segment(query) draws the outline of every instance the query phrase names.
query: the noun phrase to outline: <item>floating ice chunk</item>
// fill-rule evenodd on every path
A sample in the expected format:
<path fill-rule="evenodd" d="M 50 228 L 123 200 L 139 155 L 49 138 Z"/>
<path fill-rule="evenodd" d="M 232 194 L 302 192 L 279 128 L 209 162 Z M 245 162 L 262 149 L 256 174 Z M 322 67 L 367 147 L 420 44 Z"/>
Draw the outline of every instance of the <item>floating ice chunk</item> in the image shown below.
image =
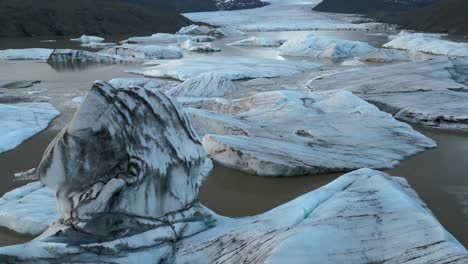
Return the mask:
<path fill-rule="evenodd" d="M 118 45 L 115 43 L 100 43 L 93 42 L 89 43 L 85 43 L 80 45 L 82 47 L 90 48 L 95 49 L 101 49 L 114 46 Z"/>
<path fill-rule="evenodd" d="M 221 51 L 221 49 L 213 46 L 211 43 L 204 43 L 194 42 L 191 40 L 187 40 L 181 44 L 181 47 L 189 51 L 202 53 L 205 52 L 217 52 Z"/>
<path fill-rule="evenodd" d="M 181 80 L 186 80 L 198 76 L 199 74 L 209 72 L 223 75 L 232 80 L 267 77 L 266 78 L 291 76 L 301 73 L 305 71 L 320 68 L 319 64 L 307 62 L 295 62 L 280 60 L 269 59 L 250 57 L 226 57 L 220 56 L 210 57 L 192 57 L 177 61 L 170 61 L 154 67 L 150 67 L 136 73 L 151 77 L 168 77 Z"/>
<path fill-rule="evenodd" d="M 443 39 L 429 35 L 423 34 L 418 34 L 403 32 L 405 33 L 400 34 L 394 39 L 387 43 L 383 45 L 383 47 L 390 48 L 406 50 L 423 52 L 431 54 L 453 56 L 463 56 L 468 57 L 468 43 L 459 43 Z"/>
<path fill-rule="evenodd" d="M 122 62 L 126 60 L 126 59 L 116 55 L 97 52 L 98 53 L 87 51 L 82 50 L 64 49 L 57 49 L 49 56 L 48 62 L 56 63 L 67 62 L 100 62 L 104 63 L 115 62 Z"/>
<path fill-rule="evenodd" d="M 276 91 L 272 92 L 259 93 L 253 96 L 226 103 L 209 103 L 207 108 L 214 111 L 195 109 L 187 110 L 197 132 L 201 135 L 206 135 L 203 140 L 203 145 L 209 156 L 217 162 L 231 168 L 262 176 L 286 176 L 309 175 L 347 171 L 364 167 L 381 168 L 390 168 L 406 157 L 436 146 L 435 142 L 415 131 L 407 124 L 397 121 L 390 115 L 379 110 L 374 106 L 347 91 L 315 92 Z"/>
<path fill-rule="evenodd" d="M 260 215 L 235 219 L 219 216 L 205 208 L 195 205 L 183 214 L 190 215 L 196 212 L 199 218 L 212 222 L 208 229 L 200 220 L 186 221 L 181 214 L 173 213 L 159 222 L 149 219 L 138 222 L 142 225 L 150 226 L 148 230 L 129 234 L 125 236 L 97 242 L 86 235 L 74 238 L 72 233 L 67 233 L 66 226 L 55 225 L 39 238 L 26 244 L 0 248 L 0 261 L 7 262 L 12 259 L 18 259 L 24 262 L 58 262 L 64 259 L 74 262 L 90 262 L 94 261 L 118 263 L 145 263 L 161 259 L 170 259 L 172 263 L 214 263 L 220 260 L 227 264 L 256 262 L 263 263 L 287 263 L 293 259 L 295 263 L 310 263 L 311 258 L 320 263 L 361 263 L 364 258 L 367 262 L 377 263 L 391 260 L 397 263 L 416 263 L 413 259 L 434 263 L 450 261 L 457 264 L 465 263 L 468 258 L 468 252 L 437 220 L 420 198 L 403 178 L 391 177 L 381 172 L 368 169 L 362 169 L 342 176 L 329 184 Z"/>
<path fill-rule="evenodd" d="M 121 57 L 130 60 L 165 59 L 179 59 L 183 57 L 183 54 L 180 48 L 173 46 L 144 45 L 124 44 L 125 45 L 113 47 L 102 51 L 100 53 L 109 54 Z"/>
<path fill-rule="evenodd" d="M 34 235 L 38 235 L 45 231 L 51 224 L 58 220 L 58 216 L 56 208 L 55 197 L 52 191 L 46 187 L 40 182 L 34 182 L 8 192 L 0 199 L 0 226 L 5 227 L 20 233 Z"/>
<path fill-rule="evenodd" d="M 92 36 L 82 35 L 80 38 L 70 39 L 70 41 L 80 42 L 84 44 L 95 43 L 99 43 L 105 40 L 104 39 L 104 38 L 99 37 L 95 36 Z"/>
<path fill-rule="evenodd" d="M 346 89 L 376 105 L 384 111 L 388 112 L 400 119 L 433 127 L 448 128 L 464 130 L 468 130 L 468 107 L 466 103 L 468 99 L 468 85 L 468 59 L 459 57 L 451 59 L 444 57 L 420 62 L 404 63 L 339 72 L 323 73 L 308 82 L 308 87 L 313 90 L 325 90 Z"/>
<path fill-rule="evenodd" d="M 28 88 L 34 85 L 35 84 L 42 82 L 40 81 L 35 80 L 31 81 L 0 81 L 0 88 L 12 89 L 21 88 Z"/>
<path fill-rule="evenodd" d="M 150 36 L 142 37 L 132 37 L 124 42 L 131 43 L 180 43 L 185 41 L 190 40 L 197 42 L 208 42 L 213 41 L 216 39 L 214 37 L 208 36 L 198 36 L 184 35 L 164 33 L 158 33 Z"/>
<path fill-rule="evenodd" d="M 31 48 L 27 49 L 14 49 L 0 50 L 0 60 L 48 60 L 50 56 L 53 52 L 54 50 L 52 49 L 38 48 Z"/>
<path fill-rule="evenodd" d="M 328 38 L 330 37 L 319 36 L 312 34 L 309 34 L 302 36 L 286 41 L 279 49 L 281 55 L 294 56 L 322 57 L 329 58 L 338 58 L 358 56 L 364 55 L 376 51 L 377 49 L 366 43 L 357 41 L 353 41 Z"/>
<path fill-rule="evenodd" d="M 20 144 L 27 139 L 47 128 L 48 125 L 59 113 L 50 103 L 23 103 L 22 104 L 12 105 L 0 104 L 0 116 L 3 116 L 0 120 L 0 153 L 16 148 Z"/>
<path fill-rule="evenodd" d="M 236 46 L 265 47 L 277 47 L 282 45 L 285 41 L 283 40 L 272 39 L 263 37 L 251 37 L 246 39 L 240 40 L 229 44 L 227 45 Z"/>
<path fill-rule="evenodd" d="M 170 90 L 166 93 L 175 97 L 220 97 L 228 95 L 235 92 L 237 89 L 236 85 L 228 78 L 223 75 L 220 75 L 212 73 L 205 73 L 195 77 L 187 80 Z"/>

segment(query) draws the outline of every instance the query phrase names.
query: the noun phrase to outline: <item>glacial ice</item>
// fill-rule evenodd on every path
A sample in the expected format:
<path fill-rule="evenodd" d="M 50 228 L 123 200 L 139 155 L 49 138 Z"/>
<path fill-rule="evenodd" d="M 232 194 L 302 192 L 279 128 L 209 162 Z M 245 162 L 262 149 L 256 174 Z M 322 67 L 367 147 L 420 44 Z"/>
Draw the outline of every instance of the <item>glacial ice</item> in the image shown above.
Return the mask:
<path fill-rule="evenodd" d="M 67 231 L 66 226 L 55 225 L 37 239 L 25 244 L 0 248 L 0 262 L 27 263 L 31 261 L 53 263 L 74 262 L 150 263 L 157 259 L 172 263 L 282 263 L 286 263 L 294 259 L 294 263 L 310 263 L 311 259 L 320 263 L 362 263 L 363 259 L 368 262 L 377 263 L 385 261 L 391 263 L 465 263 L 468 259 L 468 252 L 453 236 L 444 229 L 424 203 L 411 188 L 405 179 L 397 177 L 391 177 L 381 172 L 368 169 L 362 169 L 343 176 L 323 187 L 296 198 L 292 201 L 259 215 L 241 218 L 228 218 L 220 216 L 197 204 L 187 211 L 185 217 L 198 212 L 198 218 L 184 221 L 184 215 L 174 213 L 160 219 L 159 226 L 156 219 L 146 219 L 144 223 L 150 227 L 139 232 L 132 232 L 126 236 L 105 241 L 94 242 L 86 236 L 78 238 L 79 243 L 74 242 L 81 233 L 62 234 Z M 44 203 L 51 201 L 37 200 Z M 178 218 L 179 223 L 172 222 Z"/>
<path fill-rule="evenodd" d="M 197 76 L 193 78 L 188 79 L 182 83 L 167 92 L 170 96 L 179 97 L 220 97 L 228 95 L 234 93 L 237 89 L 235 84 L 228 78 L 226 76 L 212 73 L 205 73 Z"/>
<path fill-rule="evenodd" d="M 157 33 L 150 36 L 142 37 L 132 37 L 126 40 L 125 42 L 130 44 L 133 43 L 137 44 L 144 43 L 181 43 L 185 41 L 190 40 L 197 42 L 210 42 L 215 40 L 215 38 L 210 36 L 196 35 L 197 36 L 187 35 L 174 34 L 164 33 Z"/>
<path fill-rule="evenodd" d="M 390 113 L 399 119 L 432 127 L 468 130 L 468 107 L 466 103 L 468 99 L 468 58 L 453 58 L 441 57 L 435 59 L 418 62 L 402 63 L 375 67 L 334 72 L 330 73 L 324 72 L 319 74 L 308 82 L 308 87 L 312 90 L 317 91 L 341 89 L 345 89 L 376 105 L 382 110 Z"/>
<path fill-rule="evenodd" d="M 169 61 L 153 67 L 146 68 L 140 71 L 136 71 L 135 73 L 150 77 L 167 77 L 184 81 L 185 80 L 195 77 L 200 74 L 208 72 L 224 75 L 228 78 L 232 80 L 267 77 L 268 78 L 290 76 L 299 74 L 305 71 L 320 68 L 319 64 L 307 62 L 296 62 L 250 57 L 204 56 L 202 57 L 191 57 L 176 61 Z"/>
<path fill-rule="evenodd" d="M 259 47 L 277 47 L 282 45 L 285 41 L 283 40 L 272 39 L 263 37 L 257 37 L 253 36 L 246 39 L 243 39 L 229 44 L 227 45 L 236 46 Z"/>
<path fill-rule="evenodd" d="M 181 44 L 181 47 L 189 51 L 194 52 L 202 53 L 207 52 L 217 52 L 221 51 L 221 49 L 213 46 L 211 43 L 207 42 L 203 43 L 197 42 L 195 42 L 191 40 L 187 40 Z"/>
<path fill-rule="evenodd" d="M 334 39 L 328 37 L 311 34 L 307 34 L 286 41 L 279 49 L 281 55 L 292 56 L 334 58 L 338 58 L 358 56 L 364 55 L 376 51 L 377 49 L 366 43 L 357 41 Z"/>
<path fill-rule="evenodd" d="M 459 43 L 447 40 L 442 39 L 439 37 L 435 37 L 425 34 L 410 33 L 406 32 L 402 32 L 395 38 L 387 43 L 383 45 L 383 47 L 390 48 L 406 50 L 414 51 L 423 52 L 431 54 L 451 56 L 461 56 L 468 57 L 468 43 Z"/>
<path fill-rule="evenodd" d="M 56 208 L 54 193 L 40 182 L 34 182 L 8 192 L 0 199 L 0 226 L 10 229 L 23 234 L 39 235 L 43 232 L 58 219 Z"/>
<path fill-rule="evenodd" d="M 29 48 L 27 49 L 14 49 L 0 50 L 0 60 L 44 60 L 42 61 L 48 60 L 50 56 L 54 50 L 53 49 L 37 48 Z"/>
<path fill-rule="evenodd" d="M 346 174 L 329 184 L 263 214 L 241 218 L 227 218 L 216 214 L 198 202 L 198 190 L 212 168 L 183 109 L 174 101 L 160 92 L 151 92 L 142 88 L 116 89 L 103 82 L 96 82 L 71 123 L 51 142 L 38 169 L 39 178 L 52 190 L 48 190 L 37 182 L 15 190 L 0 199 L 0 212 L 5 202 L 22 210 L 9 210 L 17 230 L 19 226 L 34 228 L 46 226 L 55 221 L 43 234 L 29 243 L 0 248 L 0 263 L 61 263 L 65 262 L 148 263 L 156 262 L 179 263 L 284 263 L 294 259 L 294 263 L 309 263 L 311 259 L 324 263 L 360 263 L 364 260 L 368 262 L 413 263 L 464 263 L 468 258 L 468 252 L 440 224 L 403 178 L 391 177 L 381 172 L 365 169 Z M 252 101 L 244 102 L 246 108 L 271 108 L 272 101 L 278 109 L 270 113 L 289 112 L 296 105 L 286 103 L 293 101 L 322 117 L 321 110 L 340 120 L 363 115 L 364 125 L 373 130 L 371 120 L 395 125 L 381 128 L 384 135 L 392 135 L 395 140 L 383 147 L 414 151 L 415 145 L 404 147 L 400 141 L 408 138 L 419 139 L 420 148 L 434 143 L 348 92 L 336 91 L 319 93 L 295 92 L 274 92 Z M 314 122 L 320 129 L 313 131 L 298 130 L 295 136 L 313 139 L 320 131 L 337 135 L 348 131 L 345 126 L 336 126 L 332 118 Z M 379 145 L 383 140 L 349 120 L 349 128 L 359 129 L 359 133 L 351 133 L 354 139 L 360 137 L 367 142 Z M 231 117 L 231 125 L 250 125 L 248 119 L 255 118 L 244 113 L 245 121 Z M 218 105 L 226 111 L 240 111 L 236 107 Z M 327 148 L 327 143 L 315 138 L 318 147 Z M 55 205 L 51 199 L 56 196 L 59 212 L 54 212 Z M 377 148 L 369 158 L 382 155 Z M 255 104 L 266 99 L 274 99 L 264 104 Z M 36 216 L 34 224 L 27 216 Z M 274 97 L 287 94 L 278 101 Z M 393 156 L 397 159 L 401 152 L 396 152 Z M 267 123 L 276 119 L 266 118 Z M 327 123 L 335 125 L 323 128 Z M 275 127 L 282 131 L 286 127 Z"/>
<path fill-rule="evenodd" d="M 394 167 L 399 161 L 406 157 L 436 146 L 435 142 L 414 131 L 410 126 L 396 120 L 390 115 L 379 110 L 374 106 L 347 91 L 316 92 L 276 91 L 260 93 L 248 97 L 231 101 L 227 100 L 207 104 L 199 109 L 186 109 L 197 133 L 204 136 L 203 145 L 210 158 L 225 166 L 260 176 L 284 176 L 311 175 L 347 171 L 368 167 L 381 169 Z"/>
<path fill-rule="evenodd" d="M 157 89 L 166 84 L 166 81 L 161 80 L 157 79 L 147 78 L 116 78 L 109 81 L 109 82 L 114 88 L 121 89 L 125 89 L 131 86 L 138 86 L 142 87 L 146 89 Z"/>
<path fill-rule="evenodd" d="M 70 41 L 79 42 L 84 43 L 82 44 L 99 43 L 105 40 L 104 39 L 104 38 L 99 37 L 95 36 L 92 36 L 82 35 L 80 38 L 70 39 Z"/>
<path fill-rule="evenodd" d="M 0 153 L 16 148 L 20 144 L 27 139 L 47 128 L 49 124 L 59 113 L 50 103 L 22 103 L 20 104 L 11 105 L 5 104 L 0 104 L 0 114 L 2 117 L 0 120 Z"/>

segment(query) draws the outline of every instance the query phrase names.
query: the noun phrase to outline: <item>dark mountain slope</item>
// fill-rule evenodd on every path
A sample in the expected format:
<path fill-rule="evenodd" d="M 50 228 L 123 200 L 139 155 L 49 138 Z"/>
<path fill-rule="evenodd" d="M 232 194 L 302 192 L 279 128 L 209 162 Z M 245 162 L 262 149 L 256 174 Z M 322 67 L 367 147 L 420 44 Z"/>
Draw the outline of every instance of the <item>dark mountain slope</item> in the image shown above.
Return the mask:
<path fill-rule="evenodd" d="M 397 1 L 391 0 L 325 0 L 313 10 L 325 12 L 366 14 L 370 17 L 382 22 L 398 24 L 408 29 L 436 32 L 444 32 L 461 35 L 468 35 L 468 0 L 401 0 Z"/>
<path fill-rule="evenodd" d="M 260 0 L 237 0 L 233 1 L 217 0 L 120 0 L 125 1 L 137 3 L 152 4 L 165 8 L 165 9 L 180 13 L 197 12 L 204 11 L 227 10 L 243 9 L 260 7 L 266 5 L 267 3 Z"/>
<path fill-rule="evenodd" d="M 188 19 L 178 14 L 166 10 L 156 5 L 146 6 L 138 4 L 109 0 L 0 0 L 0 36 L 39 36 L 91 34 L 105 35 L 118 34 L 136 34 L 160 32 L 175 32 L 181 27 L 191 23 Z"/>

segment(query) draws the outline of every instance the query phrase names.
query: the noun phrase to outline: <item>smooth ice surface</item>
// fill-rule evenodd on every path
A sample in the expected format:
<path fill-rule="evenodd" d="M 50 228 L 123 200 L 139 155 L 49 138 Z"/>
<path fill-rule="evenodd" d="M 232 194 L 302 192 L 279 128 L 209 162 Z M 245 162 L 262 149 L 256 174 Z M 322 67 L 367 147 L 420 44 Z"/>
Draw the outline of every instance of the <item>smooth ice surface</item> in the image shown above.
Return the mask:
<path fill-rule="evenodd" d="M 468 130 L 468 92 L 468 86 L 468 59 L 461 58 L 453 59 L 443 57 L 419 62 L 404 63 L 375 67 L 334 72 L 329 73 L 325 72 L 318 75 L 308 82 L 308 87 L 312 90 L 325 90 L 346 89 L 378 106 L 383 110 L 392 114 L 400 119 L 433 127 Z"/>
<path fill-rule="evenodd" d="M 0 199 L 0 226 L 8 228 L 17 232 L 25 234 L 38 235 L 45 231 L 51 224 L 58 220 L 54 193 L 40 182 L 34 182 L 8 192 Z"/>
<path fill-rule="evenodd" d="M 24 103 L 14 105 L 0 104 L 0 153 L 16 148 L 20 144 L 27 139 L 47 128 L 49 124 L 59 113 L 50 103 Z"/>
<path fill-rule="evenodd" d="M 307 70 L 311 70 L 319 68 L 319 64 L 307 62 L 293 62 L 281 60 L 269 59 L 250 57 L 241 57 L 205 56 L 203 57 L 192 57 L 181 60 L 165 62 L 160 65 L 135 72 L 149 77 L 167 77 L 180 80 L 186 80 L 195 77 L 200 74 L 208 72 L 223 75 L 233 80 L 250 78 L 273 77 L 284 77 L 299 74 Z"/>
<path fill-rule="evenodd" d="M 50 56 L 54 50 L 53 49 L 37 48 L 29 48 L 27 49 L 14 49 L 0 50 L 0 60 L 48 60 Z"/>
<path fill-rule="evenodd" d="M 307 34 L 286 41 L 279 49 L 281 55 L 291 56 L 310 57 L 337 58 L 359 56 L 367 54 L 376 51 L 377 49 L 366 43 L 357 41 L 353 41 L 337 39 L 311 34 Z"/>
<path fill-rule="evenodd" d="M 79 243 L 74 243 L 73 237 L 61 236 L 62 231 L 66 231 L 65 227 L 56 224 L 38 239 L 26 244 L 0 248 L 0 261 L 28 263 L 32 260 L 50 263 L 73 262 L 149 263 L 157 259 L 172 263 L 289 263 L 292 259 L 296 263 L 308 263 L 312 260 L 322 263 L 443 263 L 467 263 L 468 253 L 464 247 L 444 229 L 426 206 L 403 178 L 391 177 L 381 172 L 368 169 L 362 169 L 343 176 L 329 184 L 265 213 L 256 216 L 232 219 L 219 216 L 205 208 L 195 205 L 185 213 L 189 214 L 198 211 L 199 215 L 212 223 L 208 227 L 199 220 L 187 220 L 182 213 L 175 213 L 161 220 L 158 225 L 155 219 L 146 219 L 145 223 L 154 227 L 139 233 L 132 233 L 125 237 L 103 242 L 88 242 L 82 238 Z M 163 221 L 171 223 L 167 225 Z"/>
<path fill-rule="evenodd" d="M 183 15 L 194 21 L 199 21 L 208 23 L 212 25 L 225 26 L 230 26 L 245 31 L 277 31 L 300 30 L 325 30 L 348 29 L 362 29 L 373 28 L 379 25 L 378 23 L 352 23 L 363 19 L 355 15 L 349 15 L 325 13 L 316 12 L 312 10 L 322 0 L 311 0 L 307 1 L 299 0 L 269 0 L 270 5 L 265 6 L 260 8 L 231 11 L 221 11 L 193 13 L 188 13 Z"/>
<path fill-rule="evenodd" d="M 468 57 L 468 43 L 459 43 L 447 40 L 441 39 L 441 37 L 435 37 L 431 35 L 423 34 L 416 34 L 405 32 L 401 32 L 394 39 L 387 43 L 383 45 L 383 47 L 390 48 L 406 50 L 423 52 L 431 54 L 445 55 L 450 56 L 463 56 Z"/>
<path fill-rule="evenodd" d="M 208 103 L 204 108 L 209 110 L 187 109 L 192 123 L 199 134 L 204 135 L 203 144 L 205 150 L 212 159 L 223 165 L 252 174 L 264 176 L 288 176 L 321 174 L 346 171 L 365 167 L 380 168 L 391 168 L 404 158 L 429 148 L 435 147 L 435 142 L 415 131 L 407 124 L 397 121 L 389 114 L 383 112 L 348 91 L 316 92 L 275 91 L 256 94 L 250 97 L 231 101 L 221 99 L 214 103 Z"/>
<path fill-rule="evenodd" d="M 276 47 L 280 46 L 285 42 L 284 40 L 280 40 L 263 37 L 257 37 L 253 36 L 246 39 L 243 39 L 229 44 L 227 45 L 236 46 L 259 47 Z"/>

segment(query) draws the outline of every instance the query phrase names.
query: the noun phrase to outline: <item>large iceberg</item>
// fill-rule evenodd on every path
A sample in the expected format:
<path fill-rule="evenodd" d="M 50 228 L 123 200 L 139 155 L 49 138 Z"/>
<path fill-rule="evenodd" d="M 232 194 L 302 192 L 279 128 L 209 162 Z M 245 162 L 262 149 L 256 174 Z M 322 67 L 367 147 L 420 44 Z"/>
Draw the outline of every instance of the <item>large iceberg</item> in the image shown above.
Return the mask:
<path fill-rule="evenodd" d="M 434 37 L 429 35 L 421 34 L 417 34 L 405 32 L 401 32 L 396 38 L 387 43 L 383 45 L 383 47 L 390 48 L 407 50 L 423 52 L 432 54 L 452 56 L 461 56 L 468 57 L 468 43 L 459 43 L 447 40 L 442 39 L 439 37 Z"/>
<path fill-rule="evenodd" d="M 311 34 L 307 34 L 286 41 L 279 49 L 281 55 L 294 56 L 333 58 L 338 58 L 360 56 L 376 51 L 377 49 L 364 42 L 346 40 L 334 39 L 328 37 Z"/>
<path fill-rule="evenodd" d="M 252 174 L 264 176 L 288 176 L 321 174 L 347 171 L 368 167 L 381 169 L 394 167 L 399 161 L 406 157 L 436 146 L 435 142 L 416 132 L 408 125 L 396 120 L 390 115 L 379 110 L 348 91 L 316 92 L 275 91 L 261 93 L 245 98 L 234 100 L 221 100 L 207 104 L 200 109 L 186 109 L 195 128 L 200 135 L 204 135 L 203 145 L 210 158 L 225 166 Z"/>
<path fill-rule="evenodd" d="M 126 61 L 126 58 L 110 54 L 98 52 L 97 53 L 88 51 L 81 50 L 67 49 L 55 49 L 50 55 L 47 61 L 52 63 L 73 62 L 98 62 L 103 63 L 122 62 Z"/>
<path fill-rule="evenodd" d="M 45 153 L 38 170 L 39 177 L 51 190 L 57 201 L 57 213 L 49 212 L 50 219 L 60 218 L 41 235 L 29 243 L 0 248 L 0 263 L 90 263 L 155 263 L 284 263 L 294 259 L 294 263 L 308 263 L 312 260 L 322 263 L 377 263 L 385 261 L 391 263 L 440 263 L 444 262 L 463 263 L 468 259 L 468 251 L 444 229 L 404 179 L 392 177 L 380 172 L 364 169 L 344 175 L 326 186 L 260 215 L 235 219 L 220 216 L 198 203 L 198 190 L 212 167 L 182 108 L 174 101 L 160 92 L 151 92 L 142 88 L 116 89 L 106 83 L 96 82 L 72 121 L 53 141 Z M 14 192 L 6 201 L 21 203 L 22 215 L 27 214 L 27 205 L 34 201 L 31 213 L 38 208 L 52 208 L 51 195 L 33 197 L 35 188 L 43 189 L 41 183 L 33 183 Z M 17 216 L 18 225 L 25 225 L 26 219 Z M 43 217 L 38 225 L 49 224 Z M 309 105 L 314 103 L 306 98 L 303 102 Z"/>
<path fill-rule="evenodd" d="M 369 68 L 348 70 L 328 73 L 322 72 L 308 82 L 309 89 L 318 91 L 325 90 L 346 89 L 376 105 L 383 110 L 389 112 L 399 119 L 434 127 L 468 130 L 468 107 L 466 103 L 468 99 L 468 59 L 443 57 L 435 59 L 418 62 L 396 64 Z"/>
<path fill-rule="evenodd" d="M 26 49 L 14 49 L 0 50 L 0 60 L 40 60 L 44 61 L 49 59 L 50 55 L 52 54 L 54 50 L 53 49 L 37 48 L 30 48 Z"/>
<path fill-rule="evenodd" d="M 27 139 L 35 135 L 48 127 L 49 123 L 60 113 L 50 103 L 22 103 L 20 104 L 11 105 L 5 104 L 0 104 L 0 129 L 0 153 L 16 148 L 20 144 Z"/>
<path fill-rule="evenodd" d="M 233 80 L 242 79 L 268 77 L 266 78 L 277 77 L 281 77 L 290 76 L 302 73 L 307 70 L 317 69 L 321 66 L 315 63 L 305 62 L 292 62 L 281 60 L 258 58 L 253 57 L 206 56 L 202 57 L 192 57 L 177 61 L 169 61 L 153 67 L 150 67 L 140 71 L 135 71 L 135 73 L 144 75 L 150 77 L 167 77 L 184 81 L 197 76 L 203 73 L 209 72 L 223 75 Z"/>

